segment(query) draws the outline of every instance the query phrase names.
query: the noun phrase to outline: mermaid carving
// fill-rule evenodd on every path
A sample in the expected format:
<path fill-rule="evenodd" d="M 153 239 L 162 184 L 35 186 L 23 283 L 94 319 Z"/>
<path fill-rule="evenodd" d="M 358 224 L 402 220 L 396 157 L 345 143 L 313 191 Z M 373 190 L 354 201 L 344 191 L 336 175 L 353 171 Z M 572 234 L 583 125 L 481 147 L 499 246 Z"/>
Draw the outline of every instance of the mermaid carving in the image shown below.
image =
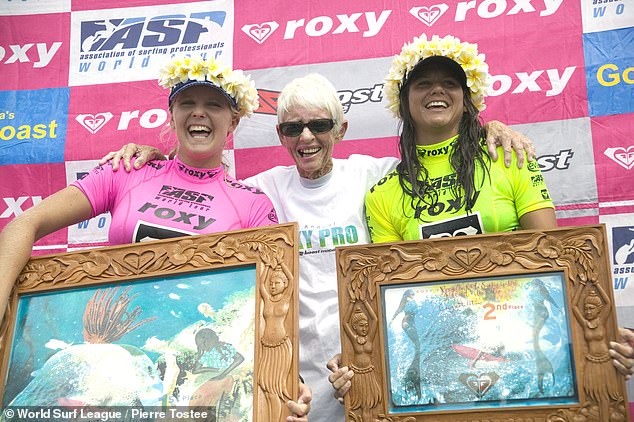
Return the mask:
<path fill-rule="evenodd" d="M 599 421 L 610 421 L 610 400 L 617 401 L 621 399 L 616 382 L 615 369 L 612 364 L 609 352 L 609 347 L 605 328 L 611 307 L 610 299 L 598 283 L 590 286 L 586 285 L 577 289 L 573 299 L 573 313 L 582 327 L 587 346 L 587 352 L 585 356 L 584 379 L 584 388 L 587 398 L 595 402 L 599 407 Z M 587 290 L 583 304 L 583 313 L 578 309 L 582 293 Z"/>
<path fill-rule="evenodd" d="M 374 339 L 377 332 L 377 317 L 371 307 L 362 302 L 353 301 L 344 318 L 344 328 L 352 343 L 354 353 L 353 360 L 350 366 L 355 375 L 351 380 L 350 397 L 350 403 L 351 409 L 361 409 L 363 421 L 371 421 L 371 411 L 380 401 L 380 389 L 375 370 L 371 357 Z M 367 311 L 367 316 L 363 308 Z"/>
<path fill-rule="evenodd" d="M 285 327 L 285 322 L 290 306 L 290 299 L 293 293 L 292 289 L 287 286 L 292 279 L 292 275 L 283 262 L 277 268 L 273 270 L 268 281 L 268 291 L 264 282 L 260 285 L 260 291 L 263 302 L 264 333 L 261 339 L 261 346 L 260 362 L 258 370 L 258 384 L 264 393 L 267 404 L 266 415 L 261 419 L 268 421 L 281 421 L 283 405 L 290 399 L 287 386 L 291 370 L 292 346 Z"/>

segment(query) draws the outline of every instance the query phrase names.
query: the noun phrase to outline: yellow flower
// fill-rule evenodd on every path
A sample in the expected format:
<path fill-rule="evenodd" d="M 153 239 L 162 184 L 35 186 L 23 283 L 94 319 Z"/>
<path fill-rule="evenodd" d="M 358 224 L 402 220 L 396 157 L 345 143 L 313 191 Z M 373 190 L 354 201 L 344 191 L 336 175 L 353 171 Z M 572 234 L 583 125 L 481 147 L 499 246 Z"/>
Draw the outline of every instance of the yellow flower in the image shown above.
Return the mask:
<path fill-rule="evenodd" d="M 461 41 L 456 37 L 449 35 L 442 38 L 434 34 L 430 40 L 422 33 L 419 37 L 415 37 L 411 42 L 404 45 L 400 53 L 393 58 L 392 66 L 386 77 L 383 92 L 387 102 L 387 107 L 396 117 L 400 119 L 399 107 L 400 103 L 399 96 L 401 87 L 409 72 L 422 60 L 431 56 L 444 56 L 457 62 L 464 69 L 467 80 L 467 85 L 471 91 L 474 104 L 481 111 L 485 109 L 484 101 L 490 85 L 490 79 L 488 66 L 485 62 L 485 54 L 478 54 L 477 45 Z"/>
<path fill-rule="evenodd" d="M 203 60 L 198 57 L 176 57 L 162 67 L 159 71 L 159 78 L 158 82 L 161 87 L 170 89 L 179 84 L 189 80 L 208 81 L 225 91 L 237 104 L 238 113 L 239 117 L 250 116 L 259 106 L 258 95 L 253 81 L 240 70 L 233 70 L 228 66 L 218 62 L 213 59 Z"/>

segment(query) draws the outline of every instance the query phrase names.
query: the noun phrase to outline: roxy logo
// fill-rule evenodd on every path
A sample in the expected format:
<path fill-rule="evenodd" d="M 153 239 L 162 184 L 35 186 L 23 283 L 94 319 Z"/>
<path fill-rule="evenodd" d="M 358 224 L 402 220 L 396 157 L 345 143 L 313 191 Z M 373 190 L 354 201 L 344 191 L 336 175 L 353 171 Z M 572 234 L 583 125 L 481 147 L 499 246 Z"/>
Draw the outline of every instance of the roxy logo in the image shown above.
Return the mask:
<path fill-rule="evenodd" d="M 378 16 L 376 12 L 360 12 L 349 14 L 339 14 L 334 18 L 327 16 L 318 16 L 307 20 L 304 18 L 286 21 L 286 24 L 283 38 L 286 40 L 294 39 L 298 32 L 303 32 L 310 37 L 319 37 L 327 34 L 331 34 L 335 35 L 345 33 L 361 33 L 363 38 L 373 37 L 379 33 L 390 15 L 392 10 L 382 10 Z M 262 45 L 279 26 L 278 22 L 272 21 L 245 25 L 241 28 L 243 32 L 256 42 Z"/>
<path fill-rule="evenodd" d="M 627 147 L 627 149 L 622 147 L 608 148 L 604 151 L 604 154 L 621 166 L 627 170 L 633 169 L 634 165 L 634 145 Z"/>
<path fill-rule="evenodd" d="M 22 207 L 26 201 L 30 199 L 33 206 L 37 205 L 38 203 L 42 201 L 42 196 L 22 196 L 17 198 L 13 197 L 8 197 L 2 198 L 6 206 L 6 207 L 0 216 L 0 218 L 9 218 L 13 216 L 17 216 L 21 215 L 25 211 Z"/>
<path fill-rule="evenodd" d="M 539 11 L 539 16 L 550 16 L 556 12 L 564 0 L 485 0 L 481 1 L 475 0 L 470 0 L 457 3 L 454 19 L 457 23 L 465 20 L 475 14 L 483 19 L 488 19 L 495 18 L 502 15 L 516 15 L 520 13 L 533 13 Z M 431 27 L 450 7 L 444 3 L 440 3 L 429 6 L 415 6 L 408 12 L 426 25 Z"/>
<path fill-rule="evenodd" d="M 142 113 L 138 110 L 128 111 L 124 111 L 120 113 L 120 117 L 117 124 L 117 131 L 123 131 L 128 130 L 133 122 L 138 121 L 138 125 L 146 129 L 152 129 L 165 124 L 168 120 L 168 115 L 166 110 L 158 109 L 150 109 Z M 77 115 L 76 119 L 84 128 L 93 134 L 95 134 L 105 126 L 114 116 L 111 112 L 103 112 L 102 113 L 92 114 L 89 113 Z"/>
<path fill-rule="evenodd" d="M 249 24 L 245 25 L 241 28 L 243 32 L 259 44 L 261 44 L 268 39 L 273 32 L 279 27 L 278 23 L 274 21 L 270 21 L 259 24 Z"/>
<path fill-rule="evenodd" d="M 112 119 L 113 114 L 109 112 L 99 113 L 95 115 L 91 114 L 79 114 L 76 118 L 77 122 L 78 122 L 92 134 L 96 134 L 106 123 Z"/>
<path fill-rule="evenodd" d="M 443 4 L 439 4 L 428 7 L 426 6 L 412 7 L 409 12 L 415 17 L 425 24 L 430 27 L 450 8 L 444 3 Z"/>
<path fill-rule="evenodd" d="M 33 62 L 33 68 L 39 68 L 46 67 L 55 55 L 61 46 L 63 42 L 53 42 L 49 48 L 46 43 L 36 43 L 35 46 L 37 51 L 35 54 L 31 48 L 35 45 L 32 43 L 21 45 L 9 45 L 7 49 L 0 45 L 0 62 L 6 58 L 3 64 L 10 64 L 18 62 L 23 63 Z"/>

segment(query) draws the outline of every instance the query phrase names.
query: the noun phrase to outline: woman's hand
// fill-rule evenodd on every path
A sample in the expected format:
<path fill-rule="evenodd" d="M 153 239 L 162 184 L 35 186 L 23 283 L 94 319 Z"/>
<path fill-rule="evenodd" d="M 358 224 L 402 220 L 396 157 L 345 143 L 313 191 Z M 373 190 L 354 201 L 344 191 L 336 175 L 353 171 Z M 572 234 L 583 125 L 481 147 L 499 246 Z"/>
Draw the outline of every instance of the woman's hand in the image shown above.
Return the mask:
<path fill-rule="evenodd" d="M 625 380 L 629 380 L 634 372 L 634 332 L 627 328 L 623 328 L 619 327 L 619 333 L 621 340 L 619 343 L 615 342 L 610 342 L 610 348 L 609 353 L 613 360 L 613 364 L 618 371 L 625 377 Z"/>
<path fill-rule="evenodd" d="M 521 133 L 513 130 L 501 122 L 493 120 L 485 124 L 487 132 L 487 146 L 489 155 L 493 161 L 498 160 L 497 147 L 502 145 L 504 152 L 504 159 L 506 168 L 510 167 L 512 155 L 511 151 L 515 150 L 518 162 L 518 168 L 522 168 L 524 163 L 524 151 L 528 157 L 528 161 L 532 161 L 536 158 L 536 154 L 534 146 L 530 139 Z"/>
<path fill-rule="evenodd" d="M 351 386 L 351 380 L 355 373 L 346 366 L 341 367 L 342 362 L 341 358 L 341 354 L 337 354 L 328 361 L 327 366 L 332 372 L 328 378 L 334 389 L 334 397 L 338 400 L 340 404 L 344 404 L 344 398 Z"/>
<path fill-rule="evenodd" d="M 287 404 L 289 410 L 292 415 L 287 417 L 286 420 L 288 422 L 308 422 L 308 414 L 310 411 L 310 403 L 312 399 L 312 392 L 310 388 L 305 384 L 300 382 L 299 389 L 299 397 L 296 402 L 292 401 L 288 401 Z"/>
<path fill-rule="evenodd" d="M 134 163 L 134 168 L 137 169 L 141 168 L 146 162 L 153 160 L 166 160 L 167 158 L 155 147 L 143 145 L 138 145 L 134 143 L 130 143 L 125 145 L 118 151 L 114 151 L 101 158 L 98 164 L 102 165 L 111 160 L 113 167 L 113 171 L 119 170 L 118 169 L 120 161 L 123 160 L 123 164 L 126 171 L 130 173 L 131 167 L 131 157 L 137 157 Z"/>

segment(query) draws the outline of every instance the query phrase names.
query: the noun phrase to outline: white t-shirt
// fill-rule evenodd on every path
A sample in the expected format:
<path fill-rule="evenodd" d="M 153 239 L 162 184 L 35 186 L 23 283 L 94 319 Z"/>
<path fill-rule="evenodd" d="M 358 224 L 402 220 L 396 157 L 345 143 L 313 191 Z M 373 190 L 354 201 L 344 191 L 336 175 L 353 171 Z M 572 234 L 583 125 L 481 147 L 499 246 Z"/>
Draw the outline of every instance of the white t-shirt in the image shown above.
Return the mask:
<path fill-rule="evenodd" d="M 327 378 L 330 372 L 326 367 L 327 360 L 341 351 L 336 269 L 335 247 L 349 245 L 369 243 L 370 239 L 364 219 L 364 197 L 366 192 L 383 176 L 396 167 L 398 160 L 392 157 L 378 158 L 361 155 L 352 155 L 347 159 L 333 159 L 333 170 L 328 174 L 315 180 L 301 178 L 295 166 L 279 166 L 249 178 L 244 182 L 262 190 L 272 201 L 280 223 L 299 222 L 299 318 L 300 340 L 300 373 L 313 393 L 310 416 L 311 421 L 335 422 L 344 420 L 344 408 L 333 397 L 334 391 Z"/>

